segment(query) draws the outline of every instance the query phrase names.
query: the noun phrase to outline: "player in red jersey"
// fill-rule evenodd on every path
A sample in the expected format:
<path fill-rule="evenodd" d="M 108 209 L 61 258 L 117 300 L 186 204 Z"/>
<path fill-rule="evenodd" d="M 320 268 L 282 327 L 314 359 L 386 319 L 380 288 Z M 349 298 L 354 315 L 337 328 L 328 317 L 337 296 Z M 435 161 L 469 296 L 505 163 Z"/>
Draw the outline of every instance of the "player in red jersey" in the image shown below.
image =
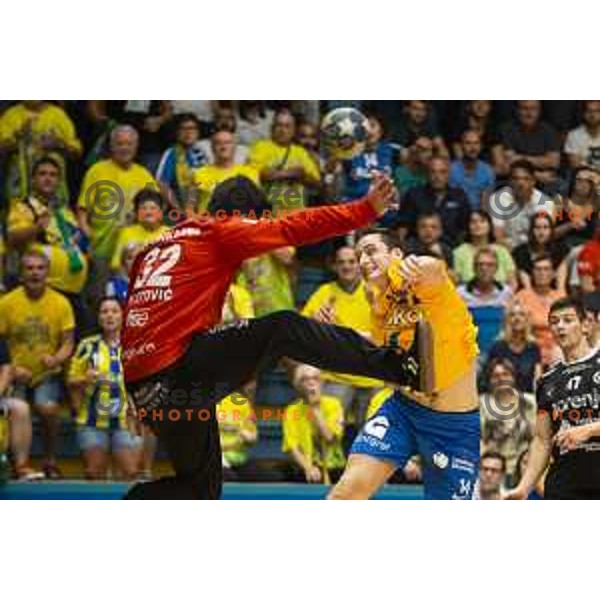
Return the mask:
<path fill-rule="evenodd" d="M 144 249 L 133 265 L 125 315 L 125 328 L 122 340 L 125 377 L 139 417 L 150 425 L 166 449 L 177 475 L 155 481 L 136 484 L 127 494 L 126 498 L 219 498 L 221 493 L 221 453 L 215 403 L 255 377 L 256 371 L 273 366 L 284 356 L 334 372 L 347 372 L 414 386 L 419 375 L 418 363 L 411 353 L 399 354 L 392 350 L 377 347 L 352 330 L 307 319 L 292 311 L 283 311 L 221 327 L 217 326 L 227 291 L 237 271 L 244 260 L 284 246 L 310 244 L 366 226 L 386 210 L 394 199 L 394 188 L 387 178 L 378 177 L 366 198 L 346 204 L 303 210 L 281 218 L 256 220 L 234 215 L 233 211 L 260 214 L 263 208 L 261 191 L 244 177 L 230 180 L 215 188 L 210 211 L 216 218 L 187 220 Z"/>

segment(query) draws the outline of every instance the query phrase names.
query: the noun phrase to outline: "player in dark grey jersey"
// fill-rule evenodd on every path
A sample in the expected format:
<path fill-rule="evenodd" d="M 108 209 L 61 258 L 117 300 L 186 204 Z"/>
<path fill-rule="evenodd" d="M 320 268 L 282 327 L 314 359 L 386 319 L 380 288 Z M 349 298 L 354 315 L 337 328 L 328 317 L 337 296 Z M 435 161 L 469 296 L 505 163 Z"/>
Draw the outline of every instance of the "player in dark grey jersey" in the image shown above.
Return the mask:
<path fill-rule="evenodd" d="M 538 409 L 536 433 L 529 449 L 529 459 L 526 471 L 517 487 L 505 493 L 504 499 L 525 499 L 550 464 L 545 481 L 545 499 L 600 499 L 600 349 L 591 347 L 589 340 L 591 324 L 582 304 L 576 300 L 565 298 L 557 301 L 551 306 L 548 319 L 552 334 L 563 352 L 564 360 L 556 365 L 540 379 L 536 394 Z"/>

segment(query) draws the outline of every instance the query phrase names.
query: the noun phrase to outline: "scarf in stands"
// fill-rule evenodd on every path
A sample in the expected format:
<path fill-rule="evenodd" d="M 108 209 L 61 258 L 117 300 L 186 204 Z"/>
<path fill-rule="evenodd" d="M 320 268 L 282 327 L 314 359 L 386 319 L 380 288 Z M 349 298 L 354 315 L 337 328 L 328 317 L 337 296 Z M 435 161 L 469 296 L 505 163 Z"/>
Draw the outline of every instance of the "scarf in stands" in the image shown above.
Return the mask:
<path fill-rule="evenodd" d="M 200 146 L 197 143 L 187 149 L 180 144 L 176 144 L 174 148 L 175 160 L 175 174 L 178 190 L 184 190 L 189 189 L 193 183 L 193 172 L 207 162 L 206 156 Z"/>

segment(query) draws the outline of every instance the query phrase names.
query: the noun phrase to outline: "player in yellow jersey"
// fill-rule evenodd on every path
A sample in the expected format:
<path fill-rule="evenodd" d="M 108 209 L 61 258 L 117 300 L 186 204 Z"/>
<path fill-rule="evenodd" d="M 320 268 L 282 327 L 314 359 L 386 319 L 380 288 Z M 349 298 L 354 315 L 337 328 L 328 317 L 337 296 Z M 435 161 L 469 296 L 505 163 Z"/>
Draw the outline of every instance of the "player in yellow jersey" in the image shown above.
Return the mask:
<path fill-rule="evenodd" d="M 476 330 L 469 313 L 450 279 L 443 261 L 429 256 L 403 256 L 401 251 L 385 233 L 368 232 L 359 239 L 357 246 L 361 270 L 365 279 L 372 308 L 373 336 L 378 345 L 401 351 L 418 344 L 422 391 L 417 392 L 409 388 L 398 388 L 366 424 L 354 442 L 344 474 L 330 494 L 330 499 L 363 499 L 371 497 L 398 468 L 403 468 L 412 455 L 419 454 L 422 460 L 425 497 L 429 499 L 470 499 L 473 493 L 479 459 L 480 430 L 478 397 L 476 385 Z"/>

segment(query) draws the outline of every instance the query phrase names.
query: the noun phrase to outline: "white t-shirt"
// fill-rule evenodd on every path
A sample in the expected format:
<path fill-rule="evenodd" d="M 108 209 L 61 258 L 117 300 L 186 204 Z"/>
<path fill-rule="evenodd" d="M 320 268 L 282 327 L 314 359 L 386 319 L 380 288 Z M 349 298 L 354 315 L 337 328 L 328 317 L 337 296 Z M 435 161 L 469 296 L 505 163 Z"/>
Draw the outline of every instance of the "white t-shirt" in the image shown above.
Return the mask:
<path fill-rule="evenodd" d="M 250 146 L 259 139 L 268 139 L 271 134 L 271 129 L 274 116 L 274 111 L 267 110 L 264 118 L 259 119 L 256 123 L 252 123 L 241 118 L 238 118 L 237 125 L 236 134 L 240 144 Z"/>
<path fill-rule="evenodd" d="M 184 113 L 193 113 L 200 121 L 207 122 L 211 122 L 213 119 L 213 112 L 211 102 L 210 100 L 171 100 L 170 103 L 174 114 L 176 115 Z"/>
<path fill-rule="evenodd" d="M 600 133 L 593 138 L 585 127 L 583 125 L 570 131 L 567 136 L 564 148 L 564 153 L 575 155 L 580 157 L 584 163 L 592 167 L 600 168 Z"/>
<path fill-rule="evenodd" d="M 537 189 L 533 190 L 530 201 L 522 207 L 515 201 L 511 188 L 507 187 L 499 190 L 491 196 L 485 208 L 491 216 L 495 229 L 504 230 L 508 245 L 513 248 L 528 241 L 528 237 L 531 218 L 543 211 L 553 216 L 557 206 L 552 199 Z"/>

